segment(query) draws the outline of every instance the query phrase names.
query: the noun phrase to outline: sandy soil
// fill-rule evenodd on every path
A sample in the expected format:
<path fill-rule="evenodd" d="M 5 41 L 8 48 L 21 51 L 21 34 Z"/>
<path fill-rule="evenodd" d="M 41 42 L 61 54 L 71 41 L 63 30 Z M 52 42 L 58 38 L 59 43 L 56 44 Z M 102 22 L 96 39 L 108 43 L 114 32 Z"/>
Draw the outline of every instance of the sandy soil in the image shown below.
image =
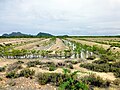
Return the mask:
<path fill-rule="evenodd" d="M 56 39 L 56 43 L 47 50 L 58 51 L 62 51 L 68 49 L 70 49 L 66 46 L 65 45 L 62 41 L 61 39 L 57 38 Z"/>
<path fill-rule="evenodd" d="M 48 39 L 43 39 L 45 40 L 40 39 L 36 42 L 35 42 L 25 45 L 20 46 L 15 48 L 16 49 L 32 49 L 34 46 L 39 45 L 44 42 L 50 40 Z"/>
<path fill-rule="evenodd" d="M 0 44 L 4 44 L 3 43 L 7 44 L 12 43 L 12 44 L 24 42 L 35 41 L 40 39 L 38 38 L 29 38 L 31 39 L 25 38 L 18 38 L 12 39 L 8 38 L 10 39 L 0 39 Z"/>
<path fill-rule="evenodd" d="M 88 73 L 88 74 L 92 73 L 97 75 L 98 76 L 99 76 L 105 80 L 107 79 L 112 81 L 116 79 L 113 73 L 98 72 L 92 71 L 85 68 L 83 68 L 79 66 L 81 64 L 76 64 L 78 65 L 73 65 L 75 70 L 78 70 L 84 73 Z"/>
<path fill-rule="evenodd" d="M 102 47 L 107 50 L 109 47 L 110 49 L 110 45 L 101 44 L 93 42 L 81 40 L 74 39 L 70 38 L 66 38 L 69 40 L 78 42 L 82 44 L 85 44 L 91 46 L 96 45 L 100 47 Z M 116 47 L 112 47 L 111 51 L 116 52 L 120 52 L 120 48 Z"/>

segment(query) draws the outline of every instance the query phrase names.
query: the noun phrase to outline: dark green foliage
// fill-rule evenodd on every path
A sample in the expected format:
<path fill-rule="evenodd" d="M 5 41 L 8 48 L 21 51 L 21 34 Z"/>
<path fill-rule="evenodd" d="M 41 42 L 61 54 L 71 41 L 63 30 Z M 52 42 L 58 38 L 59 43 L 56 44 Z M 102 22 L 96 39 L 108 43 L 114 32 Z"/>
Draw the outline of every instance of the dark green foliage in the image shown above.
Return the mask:
<path fill-rule="evenodd" d="M 1 82 L 3 80 L 1 76 L 0 79 Z"/>
<path fill-rule="evenodd" d="M 72 60 L 68 60 L 64 62 L 68 63 L 75 64 L 79 63 L 79 61 Z"/>
<path fill-rule="evenodd" d="M 88 90 L 88 86 L 85 84 L 76 80 L 76 78 L 75 78 L 78 71 L 71 74 L 69 73 L 68 75 L 68 70 L 66 69 L 64 69 L 64 74 L 56 73 L 39 73 L 37 76 L 37 77 L 39 84 L 44 85 L 49 83 L 50 84 L 55 85 L 61 87 L 58 89 L 63 90 L 77 90 L 81 89 L 84 90 Z"/>
<path fill-rule="evenodd" d="M 18 78 L 19 76 L 20 75 L 15 72 L 17 71 L 11 71 L 7 73 L 6 74 L 6 78 Z"/>
<path fill-rule="evenodd" d="M 75 69 L 74 68 L 72 64 L 68 64 L 67 67 L 71 69 Z"/>
<path fill-rule="evenodd" d="M 49 66 L 49 71 L 52 71 L 56 70 L 56 66 L 55 63 L 51 62 L 47 62 L 46 65 L 48 68 Z"/>
<path fill-rule="evenodd" d="M 4 72 L 5 71 L 5 67 L 0 67 L 0 72 Z"/>
<path fill-rule="evenodd" d="M 40 85 L 44 85 L 50 83 L 54 85 L 58 85 L 57 86 L 61 84 L 63 81 L 63 75 L 59 73 L 39 73 L 37 76 L 38 81 Z"/>
<path fill-rule="evenodd" d="M 37 76 L 38 81 L 40 85 L 44 85 L 48 83 L 49 75 L 48 73 L 39 73 Z"/>
<path fill-rule="evenodd" d="M 56 68 L 55 66 L 50 66 L 49 69 L 49 71 L 53 71 L 57 69 Z"/>
<path fill-rule="evenodd" d="M 70 74 L 69 75 L 66 69 L 64 69 L 64 74 L 66 77 L 63 83 L 59 86 L 59 90 L 89 90 L 88 86 L 84 83 L 80 81 L 79 82 L 76 78 L 76 74 L 79 72 L 77 71 L 74 72 Z"/>
<path fill-rule="evenodd" d="M 108 80 L 104 80 L 98 76 L 97 76 L 93 74 L 90 75 L 85 77 L 81 79 L 84 83 L 94 86 L 101 87 L 109 87 L 111 82 Z"/>
<path fill-rule="evenodd" d="M 101 59 L 107 61 L 115 61 L 116 59 L 114 56 L 109 53 L 105 54 L 107 53 L 101 55 Z M 108 55 L 109 54 L 111 55 Z"/>
<path fill-rule="evenodd" d="M 108 60 L 96 60 L 94 61 L 93 62 L 93 63 L 100 64 L 104 64 L 108 63 Z"/>
<path fill-rule="evenodd" d="M 35 72 L 34 70 L 26 69 L 28 68 L 24 69 L 20 72 L 19 76 L 22 77 L 26 77 L 27 78 L 32 76 L 36 73 Z"/>
<path fill-rule="evenodd" d="M 99 64 L 101 65 L 97 64 L 91 64 L 87 63 L 85 64 L 81 64 L 80 66 L 94 71 L 101 72 L 109 72 L 109 65 L 107 64 Z"/>
<path fill-rule="evenodd" d="M 40 65 L 43 64 L 39 61 L 31 61 L 27 63 L 27 66 L 30 67 L 36 67 L 36 65 Z"/>
<path fill-rule="evenodd" d="M 25 62 L 21 61 L 17 61 L 19 62 L 16 62 L 16 64 L 23 64 Z"/>
<path fill-rule="evenodd" d="M 90 60 L 93 60 L 97 57 L 93 56 L 91 56 L 86 59 Z"/>
<path fill-rule="evenodd" d="M 120 77 L 120 68 L 116 68 L 118 69 L 115 69 L 114 74 L 116 77 Z"/>
<path fill-rule="evenodd" d="M 116 77 L 120 77 L 120 62 L 112 63 L 106 63 L 104 64 L 103 62 L 105 61 L 100 61 L 102 60 L 98 61 L 99 62 L 95 61 L 94 63 L 89 63 L 81 64 L 80 66 L 94 71 L 101 72 L 113 72 Z M 102 62 L 103 63 L 101 63 L 101 62 Z M 96 65 L 96 63 L 97 63 L 97 64 Z"/>

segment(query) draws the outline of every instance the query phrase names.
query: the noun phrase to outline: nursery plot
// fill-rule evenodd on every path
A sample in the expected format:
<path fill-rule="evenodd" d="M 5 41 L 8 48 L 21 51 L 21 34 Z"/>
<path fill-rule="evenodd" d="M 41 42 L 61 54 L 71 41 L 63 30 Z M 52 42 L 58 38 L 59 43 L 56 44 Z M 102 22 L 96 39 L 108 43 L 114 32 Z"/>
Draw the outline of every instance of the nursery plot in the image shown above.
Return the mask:
<path fill-rule="evenodd" d="M 37 38 L 35 39 L 22 38 L 15 38 L 17 39 L 13 39 L 9 41 L 10 40 L 6 41 L 2 41 L 0 44 L 3 45 L 8 44 L 17 45 L 15 44 L 20 45 L 21 45 L 25 43 L 34 42 L 40 39 Z"/>
<path fill-rule="evenodd" d="M 98 62 L 103 58 L 97 56 L 97 55 L 93 50 L 92 52 L 92 47 L 88 47 L 99 43 L 90 42 L 90 44 L 88 41 L 72 39 L 63 39 L 57 38 L 53 40 L 51 40 L 51 38 L 46 39 L 40 38 L 33 39 L 31 38 L 27 40 L 25 39 L 27 43 L 20 46 L 15 47 L 16 50 L 17 51 L 12 53 L 17 55 L 15 56 L 9 56 L 14 58 L 7 59 L 2 57 L 1 56 L 0 63 L 0 70 L 3 72 L 0 72 L 0 78 L 3 78 L 3 81 L 6 84 L 1 84 L 4 86 L 8 88 L 21 88 L 21 86 L 22 86 L 27 89 L 29 89 L 33 87 L 30 86 L 35 84 L 35 89 L 34 87 L 33 90 L 42 89 L 50 88 L 46 86 L 49 84 L 51 88 L 53 84 L 53 88 L 51 90 L 59 87 L 60 86 L 55 84 L 60 81 L 61 82 L 62 77 L 58 78 L 55 75 L 58 75 L 58 77 L 62 74 L 64 74 L 62 69 L 66 69 L 70 72 L 68 73 L 72 73 L 76 71 L 80 71 L 76 74 L 78 80 L 78 82 L 80 78 L 86 79 L 83 77 L 86 77 L 92 74 L 95 74 L 96 76 L 100 76 L 100 77 L 96 79 L 101 80 L 100 83 L 101 84 L 106 84 L 106 81 L 110 80 L 110 83 L 113 84 L 113 82 L 116 78 L 116 75 L 115 77 L 114 72 L 101 72 L 95 71 L 85 67 L 80 66 L 81 64 L 85 64 L 90 65 L 88 64 L 93 64 L 94 61 L 98 60 Z M 16 86 L 6 86 L 9 80 L 11 82 L 10 80 L 14 80 L 14 82 L 12 81 L 12 84 Z M 43 81 L 37 81 L 38 79 L 37 75 L 39 74 L 41 73 L 45 76 L 39 76 L 41 80 L 43 77 Z M 41 82 L 46 84 L 43 87 L 40 83 Z M 46 83 L 46 79 L 48 79 L 48 83 Z M 29 83 L 28 85 L 24 84 L 28 82 Z M 83 45 L 81 44 L 86 44 L 89 46 Z M 106 50 L 108 47 L 109 46 L 106 46 Z M 111 62 L 113 61 L 110 62 L 111 64 L 115 61 Z M 2 82 L 2 81 L 0 81 L 0 85 Z M 20 55 L 19 51 L 20 52 L 22 53 Z M 10 79 L 10 78 L 14 78 L 15 79 Z M 13 71 L 12 73 L 9 71 Z M 52 57 L 48 56 L 51 55 Z M 55 80 L 58 79 L 59 81 Z M 101 45 L 102 44 L 98 45 L 101 46 Z M 109 63 L 108 61 L 107 65 Z M 78 42 L 73 42 L 76 41 Z M 76 43 L 79 42 L 81 43 Z M 54 56 L 53 54 L 54 52 Z M 4 69 L 5 67 L 5 71 Z M 37 89 L 36 88 L 37 85 Z"/>
<path fill-rule="evenodd" d="M 42 42 L 39 44 L 38 44 L 31 49 L 32 51 L 32 49 L 37 50 L 46 50 L 51 47 L 51 46 L 55 44 L 55 41 L 51 39 L 47 40 L 43 42 Z"/>
<path fill-rule="evenodd" d="M 119 42 L 120 40 L 120 38 L 80 38 L 83 39 L 93 41 L 112 41 Z M 79 38 L 78 37 L 78 39 L 79 39 Z"/>
<path fill-rule="evenodd" d="M 113 47 L 119 47 L 120 49 L 120 38 L 77 38 L 75 39 L 82 40 L 98 43 L 100 44 L 111 45 Z"/>
<path fill-rule="evenodd" d="M 100 47 L 102 47 L 107 50 L 108 49 L 112 46 L 110 45 L 101 44 L 97 43 L 83 40 L 79 40 L 70 38 L 67 39 L 70 40 L 78 42 L 82 44 L 85 44 L 91 46 L 96 45 Z M 111 50 L 111 51 L 116 52 L 120 52 L 120 48 L 116 47 L 112 47 Z"/>
<path fill-rule="evenodd" d="M 33 42 L 29 44 L 17 47 L 14 49 L 32 49 L 33 47 L 42 43 L 49 40 L 50 39 L 46 39 L 44 40 L 40 39 L 36 42 Z"/>

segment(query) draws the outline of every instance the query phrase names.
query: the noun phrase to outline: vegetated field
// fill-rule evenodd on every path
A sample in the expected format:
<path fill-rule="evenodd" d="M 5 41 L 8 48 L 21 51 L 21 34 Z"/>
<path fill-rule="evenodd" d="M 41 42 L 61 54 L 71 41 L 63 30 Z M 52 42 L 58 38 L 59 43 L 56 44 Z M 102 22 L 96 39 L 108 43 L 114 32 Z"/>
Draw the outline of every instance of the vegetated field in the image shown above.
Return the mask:
<path fill-rule="evenodd" d="M 0 39 L 0 89 L 3 90 L 12 90 L 10 89 L 17 90 L 93 90 L 91 89 L 98 90 L 119 90 L 120 86 L 120 48 L 118 47 L 109 45 L 104 43 L 99 43 L 101 42 L 105 42 L 109 43 L 118 42 L 119 45 L 119 42 L 120 38 L 66 38 L 62 37 L 60 38 L 53 37 L 49 38 L 8 38 L 4 39 L 4 38 Z"/>

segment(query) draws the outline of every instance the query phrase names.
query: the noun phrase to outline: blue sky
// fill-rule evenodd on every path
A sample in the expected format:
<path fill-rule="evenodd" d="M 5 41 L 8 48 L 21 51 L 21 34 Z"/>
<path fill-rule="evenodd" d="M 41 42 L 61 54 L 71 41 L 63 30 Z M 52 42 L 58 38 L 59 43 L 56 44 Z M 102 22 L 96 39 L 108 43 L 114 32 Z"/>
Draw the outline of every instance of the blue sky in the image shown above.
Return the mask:
<path fill-rule="evenodd" d="M 120 35 L 120 0 L 0 0 L 0 34 L 14 32 L 12 31 L 17 31 L 25 33 L 33 34 L 37 34 L 39 32 L 47 32 L 56 35 L 62 35 L 66 34 L 71 35 Z"/>

